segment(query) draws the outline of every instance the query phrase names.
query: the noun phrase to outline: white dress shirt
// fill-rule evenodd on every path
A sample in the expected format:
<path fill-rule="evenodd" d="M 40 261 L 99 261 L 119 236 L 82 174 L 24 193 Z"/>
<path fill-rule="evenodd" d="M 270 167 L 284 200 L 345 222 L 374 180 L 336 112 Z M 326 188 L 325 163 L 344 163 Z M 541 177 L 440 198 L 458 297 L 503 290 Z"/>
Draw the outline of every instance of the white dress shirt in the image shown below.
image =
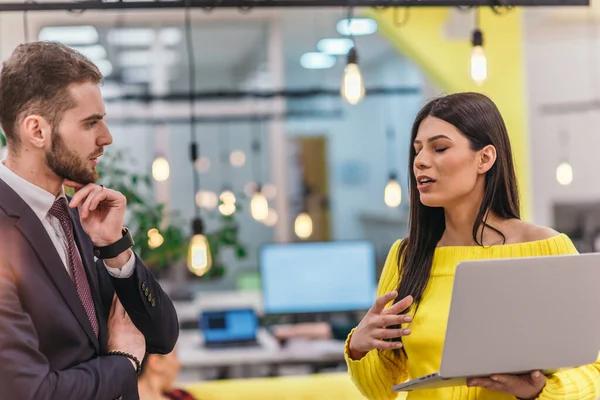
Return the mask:
<path fill-rule="evenodd" d="M 49 212 L 56 199 L 54 195 L 24 179 L 17 175 L 4 165 L 4 161 L 0 161 L 0 178 L 19 195 L 38 217 L 42 223 L 54 245 L 69 275 L 71 275 L 71 269 L 68 262 L 68 246 L 66 236 L 58 219 L 51 215 Z M 135 257 L 132 252 L 130 259 L 127 262 L 121 269 L 111 268 L 104 264 L 110 275 L 116 278 L 128 278 L 133 274 L 135 267 Z M 58 197 L 65 197 L 64 191 Z"/>

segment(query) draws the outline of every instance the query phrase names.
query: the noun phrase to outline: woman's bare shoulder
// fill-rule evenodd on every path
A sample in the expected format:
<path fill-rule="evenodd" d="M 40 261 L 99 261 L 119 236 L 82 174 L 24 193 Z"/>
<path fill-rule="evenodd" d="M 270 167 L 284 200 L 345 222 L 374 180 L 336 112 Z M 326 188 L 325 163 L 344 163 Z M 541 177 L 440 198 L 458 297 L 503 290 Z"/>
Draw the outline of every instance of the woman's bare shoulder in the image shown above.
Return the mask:
<path fill-rule="evenodd" d="M 520 220 L 514 220 L 514 225 L 516 236 L 518 242 L 527 242 L 544 240 L 549 239 L 555 236 L 559 235 L 559 232 L 549 227 L 538 225 L 528 222 Z"/>

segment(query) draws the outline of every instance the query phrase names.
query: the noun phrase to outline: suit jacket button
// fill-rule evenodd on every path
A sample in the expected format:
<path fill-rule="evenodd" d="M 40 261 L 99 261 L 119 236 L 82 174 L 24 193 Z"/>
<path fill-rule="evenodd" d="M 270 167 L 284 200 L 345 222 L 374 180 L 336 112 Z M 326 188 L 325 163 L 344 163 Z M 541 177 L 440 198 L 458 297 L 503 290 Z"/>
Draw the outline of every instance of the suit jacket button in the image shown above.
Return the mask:
<path fill-rule="evenodd" d="M 147 288 L 145 288 L 144 293 L 147 297 L 149 294 L 149 289 Z"/>
<path fill-rule="evenodd" d="M 155 307 L 156 305 L 156 299 L 152 299 L 151 303 L 152 307 Z"/>
<path fill-rule="evenodd" d="M 149 294 L 148 296 L 148 300 L 150 303 L 153 299 L 151 294 Z"/>
<path fill-rule="evenodd" d="M 145 290 L 146 289 L 146 285 L 144 281 L 141 286 L 142 290 Z"/>

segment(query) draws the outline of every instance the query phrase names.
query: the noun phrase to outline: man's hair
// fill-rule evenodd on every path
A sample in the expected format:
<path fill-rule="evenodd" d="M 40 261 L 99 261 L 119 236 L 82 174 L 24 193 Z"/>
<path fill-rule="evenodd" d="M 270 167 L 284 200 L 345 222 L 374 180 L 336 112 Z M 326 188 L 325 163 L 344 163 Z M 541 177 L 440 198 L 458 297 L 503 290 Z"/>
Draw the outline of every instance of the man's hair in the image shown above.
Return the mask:
<path fill-rule="evenodd" d="M 102 80 L 102 75 L 97 66 L 82 54 L 60 43 L 41 41 L 18 45 L 13 53 L 3 64 L 0 76 L 0 122 L 8 143 L 15 151 L 21 143 L 17 133 L 17 128 L 26 115 L 37 114 L 43 117 L 56 129 L 65 111 L 76 106 L 68 91 L 71 85 L 91 82 L 99 85 Z"/>

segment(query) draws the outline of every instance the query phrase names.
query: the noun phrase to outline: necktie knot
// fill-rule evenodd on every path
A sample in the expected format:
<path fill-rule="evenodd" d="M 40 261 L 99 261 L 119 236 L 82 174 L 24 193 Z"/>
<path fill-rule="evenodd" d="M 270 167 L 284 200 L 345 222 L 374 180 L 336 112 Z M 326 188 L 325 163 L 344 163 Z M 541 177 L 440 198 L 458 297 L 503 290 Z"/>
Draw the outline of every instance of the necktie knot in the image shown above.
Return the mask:
<path fill-rule="evenodd" d="M 49 211 L 50 215 L 51 215 L 58 219 L 61 223 L 70 222 L 70 218 L 67 201 L 64 197 L 58 197 L 55 201 Z"/>

